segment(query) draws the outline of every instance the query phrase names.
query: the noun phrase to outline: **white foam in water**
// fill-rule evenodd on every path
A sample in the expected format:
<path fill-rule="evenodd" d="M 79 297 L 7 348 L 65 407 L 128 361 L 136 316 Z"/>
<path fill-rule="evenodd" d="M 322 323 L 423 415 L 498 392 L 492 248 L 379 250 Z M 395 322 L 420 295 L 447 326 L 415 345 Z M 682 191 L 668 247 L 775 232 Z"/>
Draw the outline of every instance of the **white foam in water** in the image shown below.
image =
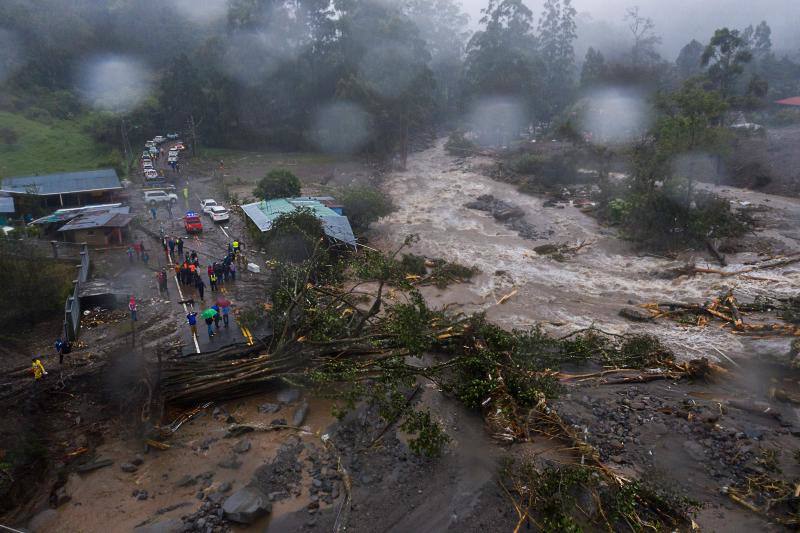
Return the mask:
<path fill-rule="evenodd" d="M 394 173 L 387 179 L 385 187 L 398 209 L 379 223 L 380 230 L 397 244 L 408 234 L 419 234 L 421 239 L 410 251 L 480 268 L 482 274 L 469 284 L 452 286 L 448 292 L 449 301 L 465 302 L 464 311 L 487 311 L 491 319 L 507 327 L 526 327 L 539 322 L 563 323 L 567 330 L 598 324 L 611 331 L 651 331 L 689 357 L 697 357 L 701 353 L 715 359 L 719 357 L 714 348 L 730 353 L 741 352 L 747 340 L 715 327 L 687 328 L 668 320 L 647 324 L 634 324 L 618 316 L 619 310 L 631 300 L 637 304 L 669 300 L 702 302 L 714 296 L 726 286 L 732 286 L 744 300 L 760 295 L 793 296 L 800 276 L 789 268 L 769 270 L 773 283 L 738 277 L 698 276 L 692 278 L 664 279 L 656 274 L 681 266 L 679 262 L 636 254 L 593 219 L 572 207 L 562 209 L 544 208 L 542 199 L 519 193 L 512 187 L 468 170 L 452 170 L 453 162 L 439 143 L 436 147 L 410 157 L 407 171 Z M 555 233 L 549 240 L 533 241 L 523 239 L 487 214 L 463 206 L 483 193 L 520 206 L 526 213 L 526 220 L 542 231 L 552 229 Z M 564 263 L 536 254 L 532 248 L 547 242 L 575 244 L 582 241 L 595 242 Z M 504 305 L 496 305 L 497 299 L 515 289 L 518 293 Z"/>

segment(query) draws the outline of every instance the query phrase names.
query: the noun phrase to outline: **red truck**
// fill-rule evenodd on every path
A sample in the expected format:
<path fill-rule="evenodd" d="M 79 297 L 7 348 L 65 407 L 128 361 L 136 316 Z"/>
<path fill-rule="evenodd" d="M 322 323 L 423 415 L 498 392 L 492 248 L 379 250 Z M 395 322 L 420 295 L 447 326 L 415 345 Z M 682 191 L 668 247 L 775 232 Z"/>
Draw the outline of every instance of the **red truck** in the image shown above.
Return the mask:
<path fill-rule="evenodd" d="M 202 223 L 199 215 L 196 212 L 188 211 L 183 218 L 184 225 L 186 232 L 190 234 L 195 233 L 199 233 L 203 231 Z"/>

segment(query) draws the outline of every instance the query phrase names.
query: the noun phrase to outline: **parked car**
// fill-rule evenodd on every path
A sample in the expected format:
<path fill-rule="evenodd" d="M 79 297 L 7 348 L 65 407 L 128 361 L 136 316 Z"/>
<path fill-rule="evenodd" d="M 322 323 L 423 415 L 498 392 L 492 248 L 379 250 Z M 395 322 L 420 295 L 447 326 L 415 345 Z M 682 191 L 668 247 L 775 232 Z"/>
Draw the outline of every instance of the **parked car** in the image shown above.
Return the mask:
<path fill-rule="evenodd" d="M 170 156 L 177 156 L 179 155 L 179 151 L 173 149 L 168 152 L 169 157 Z"/>
<path fill-rule="evenodd" d="M 154 170 L 154 165 L 153 167 L 152 161 L 146 161 L 148 162 L 143 162 L 142 167 L 143 165 L 143 169 L 148 170 Z"/>
<path fill-rule="evenodd" d="M 151 140 L 147 141 L 146 140 L 145 147 L 150 148 L 155 148 L 156 146 L 156 145 L 155 141 Z"/>
<path fill-rule="evenodd" d="M 182 143 L 178 143 L 173 146 L 173 149 L 181 151 L 186 149 L 185 145 Z"/>
<path fill-rule="evenodd" d="M 153 142 L 154 140 L 155 144 L 160 144 L 166 141 L 167 140 L 164 136 L 158 135 L 159 136 L 154 137 Z"/>
<path fill-rule="evenodd" d="M 190 211 L 185 214 L 184 219 L 184 226 L 187 233 L 198 233 L 203 231 L 202 223 L 199 215 L 196 212 Z"/>
<path fill-rule="evenodd" d="M 205 199 L 200 202 L 201 207 L 201 211 L 206 214 L 210 214 L 212 206 L 213 207 L 219 205 L 214 199 Z"/>
<path fill-rule="evenodd" d="M 168 192 L 161 190 L 148 190 L 143 193 L 145 203 L 152 206 L 162 203 L 176 204 L 178 198 L 177 194 Z"/>
<path fill-rule="evenodd" d="M 209 214 L 211 218 L 214 222 L 222 222 L 227 221 L 230 219 L 228 210 L 225 207 L 220 205 L 216 205 L 211 207 Z"/>
<path fill-rule="evenodd" d="M 160 177 L 158 173 L 155 169 L 145 169 L 144 172 L 144 177 L 147 179 L 156 179 L 160 178 Z"/>
<path fill-rule="evenodd" d="M 177 133 L 169 133 L 166 135 L 167 139 L 174 140 L 179 138 L 179 134 Z"/>

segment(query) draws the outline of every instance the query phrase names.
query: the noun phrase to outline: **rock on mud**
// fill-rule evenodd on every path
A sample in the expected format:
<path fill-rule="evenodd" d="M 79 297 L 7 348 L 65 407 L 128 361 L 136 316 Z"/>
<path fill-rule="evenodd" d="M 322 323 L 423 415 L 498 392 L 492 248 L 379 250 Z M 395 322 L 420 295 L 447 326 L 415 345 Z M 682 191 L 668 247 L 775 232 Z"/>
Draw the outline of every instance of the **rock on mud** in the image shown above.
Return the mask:
<path fill-rule="evenodd" d="M 619 316 L 631 321 L 636 322 L 648 322 L 652 321 L 652 317 L 647 313 L 635 308 L 625 307 L 627 308 L 622 308 L 619 312 Z"/>
<path fill-rule="evenodd" d="M 257 408 L 260 413 L 264 413 L 268 414 L 278 412 L 281 408 L 280 404 L 270 403 L 264 403 Z"/>
<path fill-rule="evenodd" d="M 292 425 L 297 427 L 301 426 L 305 419 L 307 415 L 309 409 L 308 404 L 305 402 L 299 406 L 295 411 L 292 418 Z"/>
<path fill-rule="evenodd" d="M 279 391 L 277 395 L 277 401 L 282 404 L 288 404 L 296 402 L 300 399 L 301 393 L 299 389 L 284 389 Z"/>
<path fill-rule="evenodd" d="M 266 496 L 258 489 L 251 487 L 246 487 L 239 490 L 226 499 L 222 507 L 225 518 L 232 521 L 244 524 L 251 524 L 259 518 L 271 512 L 271 504 Z"/>
<path fill-rule="evenodd" d="M 233 447 L 233 451 L 240 454 L 248 452 L 251 448 L 251 442 L 247 438 L 236 443 Z"/>

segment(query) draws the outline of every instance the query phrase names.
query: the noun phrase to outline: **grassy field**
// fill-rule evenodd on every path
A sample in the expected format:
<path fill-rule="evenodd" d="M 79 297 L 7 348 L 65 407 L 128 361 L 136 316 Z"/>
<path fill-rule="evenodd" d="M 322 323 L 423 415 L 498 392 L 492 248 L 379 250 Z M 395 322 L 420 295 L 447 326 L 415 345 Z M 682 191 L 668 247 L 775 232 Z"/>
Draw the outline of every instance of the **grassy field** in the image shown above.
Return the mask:
<path fill-rule="evenodd" d="M 80 122 L 55 120 L 50 125 L 28 119 L 18 114 L 0 112 L 0 124 L 4 128 L 10 128 L 16 135 L 16 140 L 11 144 L 0 143 L 0 177 L 91 169 L 111 165 L 112 156 L 110 148 L 95 143 L 91 137 L 82 131 Z"/>

